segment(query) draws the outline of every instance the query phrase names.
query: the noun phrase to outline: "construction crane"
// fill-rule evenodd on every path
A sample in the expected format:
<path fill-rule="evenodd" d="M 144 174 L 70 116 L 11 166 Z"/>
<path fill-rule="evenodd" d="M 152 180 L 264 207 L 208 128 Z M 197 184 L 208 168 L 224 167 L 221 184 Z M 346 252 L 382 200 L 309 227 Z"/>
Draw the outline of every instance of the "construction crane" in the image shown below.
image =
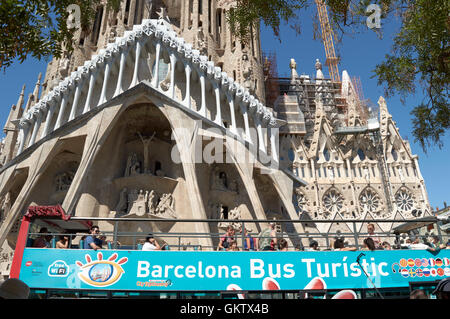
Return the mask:
<path fill-rule="evenodd" d="M 340 77 L 338 67 L 339 59 L 336 55 L 334 46 L 333 35 L 333 31 L 330 24 L 329 20 L 326 6 L 323 0 L 315 0 L 317 6 L 318 14 L 321 26 L 322 36 L 322 40 L 324 44 L 326 56 L 326 60 L 325 64 L 329 70 L 330 76 L 333 82 L 340 82 Z"/>
<path fill-rule="evenodd" d="M 352 127 L 340 127 L 335 130 L 334 135 L 336 135 L 339 143 L 344 137 L 349 135 L 368 134 L 372 142 L 372 147 L 374 148 L 380 173 L 381 180 L 385 195 L 387 209 L 390 213 L 393 209 L 392 198 L 392 191 L 389 178 L 387 165 L 384 152 L 379 123 L 377 119 L 368 119 L 368 125 Z M 331 78 L 333 82 L 341 82 L 338 68 L 339 58 L 336 57 L 333 38 L 333 31 L 329 21 L 326 5 L 323 0 L 315 0 L 317 6 L 318 14 L 321 26 L 322 35 L 322 39 L 324 46 L 327 59 L 325 63 L 328 67 Z M 353 83 L 358 100 L 359 111 L 361 112 L 360 104 L 362 99 L 362 91 L 359 79 L 354 78 Z"/>

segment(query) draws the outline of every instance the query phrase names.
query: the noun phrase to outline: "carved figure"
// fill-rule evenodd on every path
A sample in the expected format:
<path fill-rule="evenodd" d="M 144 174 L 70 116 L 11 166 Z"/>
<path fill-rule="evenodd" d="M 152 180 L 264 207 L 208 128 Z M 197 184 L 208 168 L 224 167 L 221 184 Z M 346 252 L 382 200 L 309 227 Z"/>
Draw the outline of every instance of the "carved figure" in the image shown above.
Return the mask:
<path fill-rule="evenodd" d="M 120 193 L 119 201 L 115 208 L 116 212 L 123 212 L 127 211 L 128 206 L 127 195 L 128 189 L 124 187 Z"/>
<path fill-rule="evenodd" d="M 126 167 L 124 175 L 125 177 L 132 176 L 139 174 L 140 174 L 140 163 L 138 160 L 137 155 L 138 154 L 134 153 L 130 155 L 129 154 L 127 161 Z"/>
<path fill-rule="evenodd" d="M 143 173 L 146 174 L 151 174 L 149 167 L 149 147 L 150 143 L 156 134 L 156 130 L 151 137 L 146 139 L 144 139 L 142 135 L 138 132 L 139 137 L 140 137 L 144 147 L 144 162 Z"/>

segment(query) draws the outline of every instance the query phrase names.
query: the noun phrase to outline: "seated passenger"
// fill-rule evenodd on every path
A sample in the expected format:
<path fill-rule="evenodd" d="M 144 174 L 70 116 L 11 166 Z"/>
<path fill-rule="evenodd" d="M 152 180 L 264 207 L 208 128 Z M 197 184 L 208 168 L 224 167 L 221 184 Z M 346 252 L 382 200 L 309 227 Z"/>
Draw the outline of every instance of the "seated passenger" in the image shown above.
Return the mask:
<path fill-rule="evenodd" d="M 382 243 L 382 246 L 384 250 L 392 250 L 390 243 L 385 241 L 385 242 Z"/>
<path fill-rule="evenodd" d="M 310 243 L 309 247 L 304 250 L 306 251 L 319 251 L 319 246 L 317 241 L 316 240 L 312 240 Z"/>
<path fill-rule="evenodd" d="M 98 249 L 102 249 L 103 241 L 102 239 L 97 237 L 100 233 L 99 227 L 97 226 L 92 226 L 90 230 L 90 235 L 87 236 L 85 240 L 88 249 L 92 249 L 96 250 Z"/>
<path fill-rule="evenodd" d="M 337 251 L 356 251 L 356 249 L 354 246 L 353 248 L 349 247 L 345 247 L 344 240 L 339 238 L 334 243 L 334 250 Z"/>
<path fill-rule="evenodd" d="M 236 240 L 232 240 L 230 243 L 230 247 L 226 250 L 229 251 L 240 251 L 240 249 L 238 247 L 237 242 Z"/>
<path fill-rule="evenodd" d="M 219 244 L 217 250 L 221 250 L 228 249 L 230 246 L 232 241 L 235 240 L 235 236 L 234 238 L 235 232 L 233 226 L 229 225 L 226 232 L 220 239 Z"/>
<path fill-rule="evenodd" d="M 49 248 L 51 247 L 51 243 L 50 243 L 53 237 L 52 235 L 42 235 L 40 236 L 34 240 L 33 245 L 34 248 Z M 44 228 L 41 228 L 39 233 L 43 234 L 48 233 L 48 229 L 46 227 L 42 227 Z"/>
<path fill-rule="evenodd" d="M 149 234 L 146 238 L 146 240 L 142 248 L 143 251 L 150 251 L 161 250 L 161 248 L 157 241 L 155 239 L 152 234 Z"/>
<path fill-rule="evenodd" d="M 364 248 L 361 250 L 368 250 L 372 251 L 376 250 L 375 244 L 373 239 L 370 236 L 363 241 Z"/>
<path fill-rule="evenodd" d="M 247 251 L 252 250 L 252 251 L 255 250 L 255 245 L 253 237 L 251 237 L 248 233 L 246 228 L 244 226 L 244 235 L 243 250 Z M 242 233 L 242 226 L 240 229 L 240 233 Z"/>
<path fill-rule="evenodd" d="M 62 249 L 66 249 L 69 248 L 69 236 L 67 234 L 63 234 L 65 235 L 60 236 L 60 241 L 59 239 L 56 243 L 56 248 Z"/>
<path fill-rule="evenodd" d="M 288 242 L 284 239 L 283 238 L 279 240 L 278 245 L 278 250 L 281 251 L 288 251 Z"/>

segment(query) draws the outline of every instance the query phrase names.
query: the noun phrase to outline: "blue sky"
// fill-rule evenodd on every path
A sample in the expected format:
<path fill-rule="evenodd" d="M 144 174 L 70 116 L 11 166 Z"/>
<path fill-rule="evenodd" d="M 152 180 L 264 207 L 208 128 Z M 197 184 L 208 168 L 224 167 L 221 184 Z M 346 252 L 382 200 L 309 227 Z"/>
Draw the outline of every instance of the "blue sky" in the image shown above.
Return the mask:
<path fill-rule="evenodd" d="M 345 36 L 339 47 L 341 58 L 339 69 L 341 74 L 344 69 L 348 71 L 351 77 L 355 76 L 360 77 L 365 98 L 370 98 L 374 104 L 378 101 L 379 96 L 383 95 L 383 87 L 378 87 L 376 78 L 371 78 L 373 69 L 384 59 L 385 54 L 390 52 L 394 35 L 398 28 L 398 22 L 393 18 L 382 21 L 383 38 L 381 40 L 371 29 L 352 36 Z M 449 188 L 447 185 L 450 180 L 450 171 L 447 167 L 449 159 L 450 133 L 443 138 L 444 146 L 441 150 L 437 147 L 429 149 L 427 155 L 423 152 L 419 144 L 413 141 L 410 110 L 422 100 L 421 90 L 417 89 L 417 95 L 408 97 L 406 105 L 401 104 L 399 97 L 395 96 L 387 100 L 388 107 L 399 128 L 403 138 L 408 138 L 413 152 L 419 156 L 419 163 L 428 193 L 431 206 L 442 208 L 444 200 L 450 204 Z M 271 30 L 263 26 L 261 32 L 261 42 L 263 51 L 276 53 L 277 58 L 278 72 L 280 76 L 289 75 L 289 64 L 291 57 L 297 61 L 297 72 L 300 74 L 304 73 L 313 76 L 315 72 L 315 62 L 318 57 L 323 65 L 325 61 L 325 53 L 322 41 L 313 39 L 313 30 L 311 18 L 316 7 L 312 6 L 307 11 L 300 14 L 301 34 L 297 35 L 289 26 L 281 26 L 281 43 L 273 34 Z M 22 86 L 26 84 L 25 98 L 33 91 L 39 72 L 45 73 L 47 61 L 30 58 L 21 64 L 16 63 L 5 71 L 0 72 L 0 94 L 1 98 L 0 117 L 0 125 L 4 125 L 10 110 L 11 105 L 16 103 Z M 324 73 L 328 74 L 328 69 L 324 66 Z"/>

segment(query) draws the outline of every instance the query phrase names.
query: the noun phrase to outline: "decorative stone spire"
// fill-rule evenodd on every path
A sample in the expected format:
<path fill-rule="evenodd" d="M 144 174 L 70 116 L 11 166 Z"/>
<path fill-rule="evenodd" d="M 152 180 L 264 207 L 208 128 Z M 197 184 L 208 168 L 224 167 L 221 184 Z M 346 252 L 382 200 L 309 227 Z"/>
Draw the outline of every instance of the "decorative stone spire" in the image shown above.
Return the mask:
<path fill-rule="evenodd" d="M 316 65 L 315 63 L 316 73 L 316 79 L 324 79 L 324 76 L 322 70 L 322 65 L 320 61 L 318 60 L 320 59 L 316 59 Z"/>
<path fill-rule="evenodd" d="M 296 80 L 298 78 L 298 74 L 296 70 L 297 64 L 295 60 L 296 59 L 291 58 L 290 62 L 290 66 L 289 64 L 291 71 L 291 82 Z"/>
<path fill-rule="evenodd" d="M 25 108 L 24 113 L 26 113 L 30 108 L 33 103 L 33 95 L 31 92 L 28 96 L 28 98 Z"/>
<path fill-rule="evenodd" d="M 386 102 L 383 96 L 380 96 L 378 103 L 380 110 L 380 128 L 381 134 L 382 136 L 386 136 L 388 131 L 388 125 L 389 121 L 392 117 L 388 110 Z"/>
<path fill-rule="evenodd" d="M 41 81 L 42 75 L 42 73 L 39 73 L 38 78 L 38 80 L 35 86 L 35 88 L 33 92 L 33 97 L 34 103 L 37 103 L 39 99 L 39 93 Z"/>

